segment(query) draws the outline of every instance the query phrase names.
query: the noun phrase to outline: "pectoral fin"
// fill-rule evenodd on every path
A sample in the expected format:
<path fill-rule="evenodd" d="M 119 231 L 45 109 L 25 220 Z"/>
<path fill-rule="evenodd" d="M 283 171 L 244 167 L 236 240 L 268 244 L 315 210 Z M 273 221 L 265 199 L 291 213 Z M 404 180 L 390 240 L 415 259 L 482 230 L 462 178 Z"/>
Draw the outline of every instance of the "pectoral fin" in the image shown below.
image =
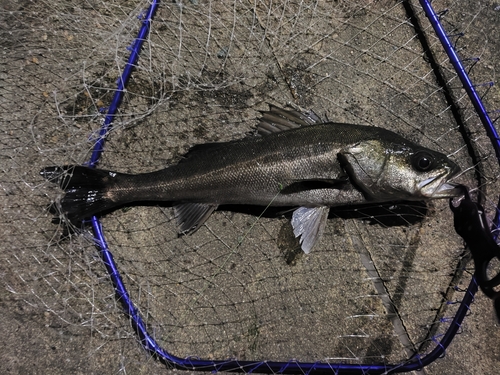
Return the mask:
<path fill-rule="evenodd" d="M 294 211 L 291 223 L 295 237 L 300 237 L 299 241 L 302 249 L 307 255 L 317 241 L 323 234 L 329 211 L 329 207 L 325 206 L 311 208 L 301 207 Z"/>
<path fill-rule="evenodd" d="M 342 189 L 349 181 L 348 176 L 340 176 L 336 179 L 318 179 L 302 180 L 294 182 L 284 187 L 283 188 L 280 193 L 283 194 L 290 194 L 304 191 L 320 189 Z"/>
<path fill-rule="evenodd" d="M 177 220 L 177 223 L 179 227 L 179 232 L 183 234 L 190 234 L 195 232 L 208 218 L 217 207 L 218 206 L 213 204 L 193 203 L 181 203 L 174 206 L 174 214 Z"/>

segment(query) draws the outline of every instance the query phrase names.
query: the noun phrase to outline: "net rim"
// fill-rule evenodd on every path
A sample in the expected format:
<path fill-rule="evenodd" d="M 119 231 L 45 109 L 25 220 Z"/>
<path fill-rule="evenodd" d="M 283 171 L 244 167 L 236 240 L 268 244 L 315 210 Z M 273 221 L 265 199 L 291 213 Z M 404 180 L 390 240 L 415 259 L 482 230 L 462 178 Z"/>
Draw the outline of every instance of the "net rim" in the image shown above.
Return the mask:
<path fill-rule="evenodd" d="M 240 361 L 236 359 L 218 360 L 206 360 L 192 357 L 184 358 L 176 357 L 160 346 L 148 332 L 145 323 L 133 303 L 124 284 L 112 253 L 106 241 L 103 228 L 98 218 L 94 216 L 90 221 L 93 231 L 95 242 L 114 288 L 116 296 L 145 350 L 169 366 L 184 370 L 248 372 L 291 374 L 301 372 L 306 373 L 343 374 L 368 373 L 373 374 L 406 372 L 421 369 L 442 356 L 460 328 L 478 289 L 478 284 L 473 276 L 458 309 L 450 325 L 439 341 L 435 340 L 436 346 L 431 352 L 423 356 L 417 355 L 402 364 L 351 364 L 316 362 L 301 362 L 294 360 L 286 362 L 266 361 Z M 104 144 L 124 95 L 126 87 L 139 58 L 143 44 L 149 34 L 151 23 L 160 4 L 160 0 L 153 0 L 146 12 L 141 15 L 142 23 L 139 33 L 130 49 L 131 52 L 122 74 L 117 81 L 117 87 L 89 161 L 86 165 L 92 168 L 96 167 L 104 150 Z M 440 22 L 440 18 L 428 0 L 419 0 L 420 4 L 431 24 L 461 82 L 483 125 L 495 151 L 496 156 L 500 165 L 500 139 L 481 99 L 475 89 L 463 65 Z M 498 214 L 493 225 L 499 226 L 500 218 Z"/>

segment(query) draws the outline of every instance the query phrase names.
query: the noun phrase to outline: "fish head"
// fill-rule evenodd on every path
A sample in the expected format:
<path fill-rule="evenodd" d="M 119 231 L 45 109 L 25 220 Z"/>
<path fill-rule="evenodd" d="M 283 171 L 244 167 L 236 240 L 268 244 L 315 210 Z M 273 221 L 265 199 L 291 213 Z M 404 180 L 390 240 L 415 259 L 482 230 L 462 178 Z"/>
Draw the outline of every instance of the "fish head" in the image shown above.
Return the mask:
<path fill-rule="evenodd" d="M 339 159 L 354 186 L 363 192 L 367 200 L 376 201 L 399 200 L 417 200 L 433 198 L 445 198 L 458 196 L 461 192 L 457 184 L 449 183 L 450 179 L 459 173 L 460 168 L 444 154 L 431 150 L 402 139 L 400 142 L 386 142 L 378 140 L 363 141 L 346 149 L 339 158 Z"/>

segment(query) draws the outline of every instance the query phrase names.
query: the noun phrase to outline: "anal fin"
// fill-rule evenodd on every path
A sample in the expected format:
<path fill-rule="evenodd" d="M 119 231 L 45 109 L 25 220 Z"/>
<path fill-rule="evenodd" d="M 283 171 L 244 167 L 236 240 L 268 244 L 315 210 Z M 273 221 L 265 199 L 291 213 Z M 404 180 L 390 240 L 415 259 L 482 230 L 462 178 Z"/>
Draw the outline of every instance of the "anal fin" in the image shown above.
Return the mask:
<path fill-rule="evenodd" d="M 180 203 L 175 205 L 174 206 L 174 212 L 177 222 L 179 229 L 180 234 L 190 234 L 195 232 L 204 223 L 217 207 L 217 204 L 193 203 Z"/>
<path fill-rule="evenodd" d="M 300 207 L 293 212 L 291 223 L 295 237 L 300 237 L 299 241 L 302 249 L 307 255 L 312 248 L 322 235 L 324 231 L 326 224 L 330 208 L 325 206 L 311 208 L 305 207 Z"/>

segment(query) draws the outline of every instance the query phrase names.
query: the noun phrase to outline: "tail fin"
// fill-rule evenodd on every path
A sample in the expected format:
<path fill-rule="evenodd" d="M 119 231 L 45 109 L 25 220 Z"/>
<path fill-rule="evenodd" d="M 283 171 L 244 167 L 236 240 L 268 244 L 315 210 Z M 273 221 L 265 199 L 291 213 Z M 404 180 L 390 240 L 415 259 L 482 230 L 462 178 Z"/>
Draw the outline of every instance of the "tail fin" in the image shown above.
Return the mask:
<path fill-rule="evenodd" d="M 66 193 L 62 199 L 56 205 L 56 212 L 64 215 L 72 224 L 79 225 L 83 219 L 89 218 L 97 214 L 117 206 L 120 202 L 113 201 L 108 193 L 110 185 L 114 183 L 113 179 L 117 174 L 112 172 L 80 166 L 65 166 L 61 167 L 48 167 L 43 169 L 40 174 L 49 181 L 57 183 Z"/>

